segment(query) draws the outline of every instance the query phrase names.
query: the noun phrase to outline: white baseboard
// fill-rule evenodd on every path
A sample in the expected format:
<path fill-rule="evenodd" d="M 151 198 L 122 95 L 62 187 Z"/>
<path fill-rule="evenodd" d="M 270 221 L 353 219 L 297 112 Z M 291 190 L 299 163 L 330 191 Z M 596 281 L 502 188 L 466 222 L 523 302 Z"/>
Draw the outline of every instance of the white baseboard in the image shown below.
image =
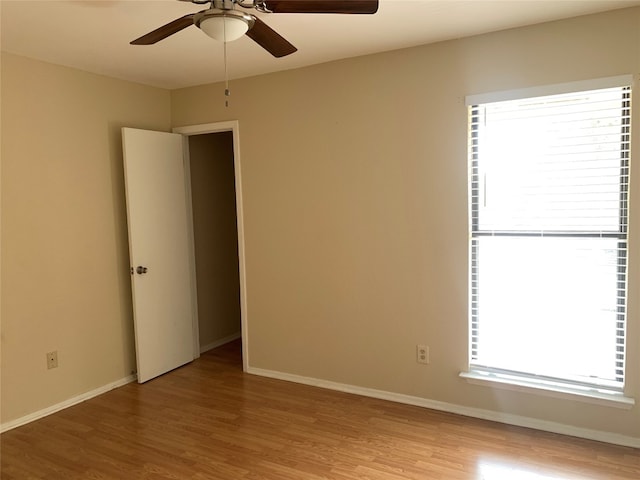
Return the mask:
<path fill-rule="evenodd" d="M 240 331 L 233 334 L 208 344 L 200 347 L 200 352 L 201 354 L 218 347 L 235 340 L 241 338 L 241 333 Z"/>
<path fill-rule="evenodd" d="M 248 367 L 247 373 L 308 385 L 379 399 L 462 415 L 517 426 L 525 427 L 560 434 L 635 448 L 640 448 L 640 438 L 595 430 L 580 428 L 554 422 L 516 415 L 464 406 L 396 393 L 361 387 L 291 374 L 252 367 Z"/>
<path fill-rule="evenodd" d="M 510 414 L 464 406 L 385 391 L 361 387 L 291 374 L 252 367 L 248 367 L 247 373 L 302 384 L 374 398 L 477 418 L 518 426 L 593 440 L 640 449 L 640 438 L 600 431 L 575 427 L 563 424 Z M 132 382 L 136 380 L 136 375 L 131 375 L 46 408 L 14 420 L 0 424 L 0 434 L 7 431 L 34 421 Z M 202 353 L 241 337 L 239 333 L 202 347 Z"/>
<path fill-rule="evenodd" d="M 59 411 L 87 400 L 134 381 L 137 379 L 137 375 L 131 375 L 124 378 L 71 398 L 59 403 L 38 411 L 8 422 L 0 424 L 0 433 L 3 433 L 14 428 L 21 426 L 47 416 Z"/>

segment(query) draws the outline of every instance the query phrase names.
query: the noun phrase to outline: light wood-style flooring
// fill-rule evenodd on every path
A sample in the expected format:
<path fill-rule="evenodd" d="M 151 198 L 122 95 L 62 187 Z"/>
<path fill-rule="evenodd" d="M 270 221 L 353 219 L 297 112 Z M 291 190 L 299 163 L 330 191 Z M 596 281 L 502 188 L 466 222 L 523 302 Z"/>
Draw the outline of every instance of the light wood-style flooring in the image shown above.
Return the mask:
<path fill-rule="evenodd" d="M 240 342 L 234 342 L 207 353 L 191 364 L 142 385 L 130 384 L 32 423 L 1 434 L 1 480 L 54 479 L 145 479 L 152 480 L 177 479 L 354 480 L 446 479 L 457 480 L 640 480 L 640 450 L 520 428 L 399 404 L 244 374 L 241 369 Z"/>

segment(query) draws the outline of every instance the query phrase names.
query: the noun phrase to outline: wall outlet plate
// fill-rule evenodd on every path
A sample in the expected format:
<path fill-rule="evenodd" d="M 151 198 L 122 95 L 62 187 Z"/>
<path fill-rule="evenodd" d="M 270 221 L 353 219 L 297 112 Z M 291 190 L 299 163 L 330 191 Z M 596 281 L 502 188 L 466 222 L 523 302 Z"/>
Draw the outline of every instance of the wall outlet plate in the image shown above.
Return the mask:
<path fill-rule="evenodd" d="M 429 354 L 429 347 L 426 345 L 417 345 L 416 348 L 416 361 L 419 363 L 424 364 L 428 364 L 430 363 Z"/>

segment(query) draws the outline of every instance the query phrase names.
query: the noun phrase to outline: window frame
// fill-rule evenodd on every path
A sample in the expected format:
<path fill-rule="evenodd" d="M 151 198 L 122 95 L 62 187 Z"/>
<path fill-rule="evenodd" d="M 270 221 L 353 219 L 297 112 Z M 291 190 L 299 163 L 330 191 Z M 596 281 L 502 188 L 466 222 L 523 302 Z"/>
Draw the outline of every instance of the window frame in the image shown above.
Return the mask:
<path fill-rule="evenodd" d="M 629 408 L 635 404 L 634 399 L 624 396 L 624 381 L 619 388 L 598 387 L 598 385 L 567 381 L 495 368 L 483 368 L 472 364 L 474 343 L 473 298 L 474 277 L 477 273 L 476 259 L 472 252 L 475 237 L 477 239 L 479 215 L 477 202 L 471 202 L 472 190 L 479 190 L 478 178 L 473 169 L 477 167 L 475 154 L 477 154 L 477 132 L 473 132 L 472 111 L 474 106 L 509 100 L 516 100 L 544 96 L 617 87 L 629 87 L 626 103 L 621 109 L 628 109 L 628 121 L 621 135 L 621 144 L 628 145 L 621 157 L 620 175 L 629 178 L 631 105 L 630 96 L 634 84 L 632 74 L 612 77 L 477 95 L 466 96 L 465 100 L 470 121 L 467 136 L 469 143 L 469 268 L 470 281 L 468 342 L 469 346 L 467 371 L 461 372 L 460 376 L 472 383 L 496 386 L 512 390 L 527 391 L 561 397 L 578 395 L 587 401 Z M 628 197 L 629 180 L 620 190 L 620 230 L 618 238 L 622 235 L 626 248 L 618 248 L 618 262 L 622 261 L 627 269 Z M 617 322 L 621 321 L 620 308 L 627 309 L 628 296 L 626 291 L 627 281 L 620 283 L 620 272 L 618 268 L 618 278 L 617 289 L 624 288 L 625 303 L 622 307 L 618 306 Z M 624 351 L 617 357 L 622 359 L 622 368 L 626 369 Z M 626 340 L 626 322 L 623 322 L 624 334 Z M 626 311 L 622 311 L 623 321 Z"/>

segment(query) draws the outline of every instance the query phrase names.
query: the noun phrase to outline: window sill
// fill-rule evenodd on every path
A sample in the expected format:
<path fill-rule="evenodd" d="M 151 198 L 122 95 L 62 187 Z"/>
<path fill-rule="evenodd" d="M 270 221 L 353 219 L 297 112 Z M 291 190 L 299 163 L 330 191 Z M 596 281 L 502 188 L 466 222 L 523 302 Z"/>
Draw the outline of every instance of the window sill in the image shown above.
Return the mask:
<path fill-rule="evenodd" d="M 568 399 L 588 403 L 624 409 L 631 409 L 635 404 L 635 398 L 627 397 L 622 393 L 612 393 L 571 386 L 543 384 L 527 378 L 509 377 L 497 374 L 474 371 L 472 370 L 459 373 L 460 377 L 466 379 L 469 383 L 507 390 L 522 392 L 564 399 Z"/>

